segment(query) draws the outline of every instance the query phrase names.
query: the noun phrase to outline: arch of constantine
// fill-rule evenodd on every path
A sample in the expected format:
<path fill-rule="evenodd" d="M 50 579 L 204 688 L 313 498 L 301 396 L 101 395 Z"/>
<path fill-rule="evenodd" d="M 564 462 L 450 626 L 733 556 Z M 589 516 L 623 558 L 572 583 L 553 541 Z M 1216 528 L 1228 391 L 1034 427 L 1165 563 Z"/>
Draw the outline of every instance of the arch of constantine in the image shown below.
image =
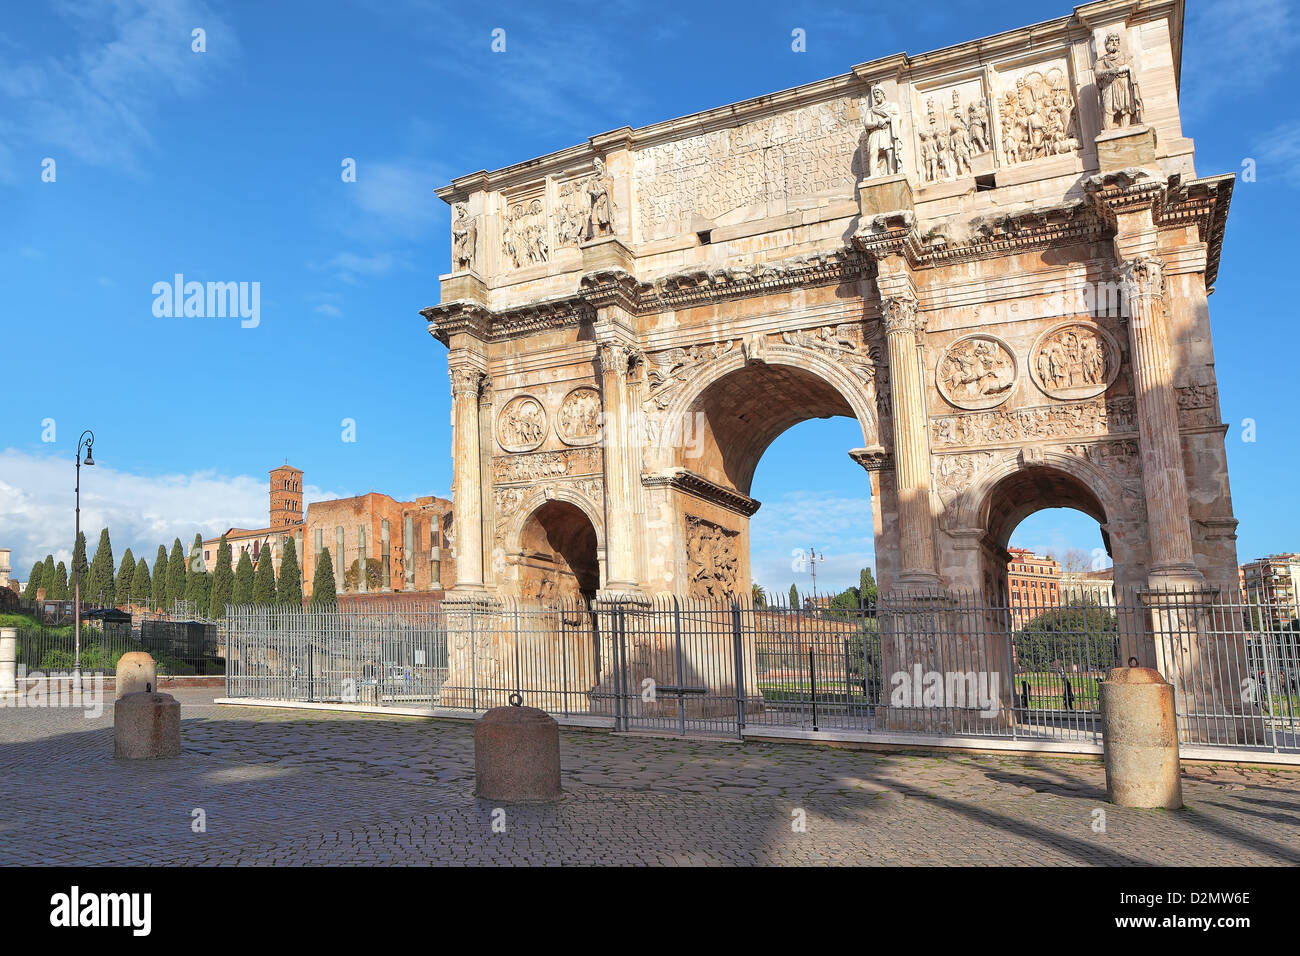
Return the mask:
<path fill-rule="evenodd" d="M 441 304 L 423 311 L 430 333 L 448 348 L 454 415 L 456 596 L 748 595 L 750 584 L 748 521 L 761 504 L 749 495 L 757 462 L 777 435 L 805 419 L 841 415 L 857 420 L 862 442 L 844 451 L 869 474 L 878 580 L 883 591 L 1002 590 L 1010 534 L 1022 518 L 1045 507 L 1074 507 L 1098 520 L 1119 587 L 1236 588 L 1235 534 L 1206 300 L 1215 282 L 1233 176 L 1198 176 L 1178 108 L 1182 2 L 1101 0 L 1047 23 L 916 56 L 897 54 L 861 64 L 840 76 L 640 129 L 618 129 L 532 161 L 460 177 L 437 193 L 452 206 L 453 271 L 441 278 Z"/>

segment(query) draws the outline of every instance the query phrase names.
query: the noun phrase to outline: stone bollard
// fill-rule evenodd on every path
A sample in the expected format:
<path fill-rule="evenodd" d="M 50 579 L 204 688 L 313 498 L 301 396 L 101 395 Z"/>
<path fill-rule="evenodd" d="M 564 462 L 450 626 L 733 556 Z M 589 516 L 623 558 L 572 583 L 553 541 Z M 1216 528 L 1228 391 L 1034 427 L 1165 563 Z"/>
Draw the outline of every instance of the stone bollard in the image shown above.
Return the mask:
<path fill-rule="evenodd" d="M 491 709 L 475 722 L 474 733 L 476 776 L 476 796 L 489 800 L 505 802 L 541 802 L 561 799 L 561 788 L 558 723 L 542 710 L 523 706 L 505 706 Z"/>
<path fill-rule="evenodd" d="M 128 694 L 143 692 L 153 692 L 157 690 L 156 662 L 148 652 L 137 651 L 123 654 L 118 663 L 116 671 L 115 688 L 116 697 L 120 699 Z"/>
<path fill-rule="evenodd" d="M 1182 800 L 1177 728 L 1173 687 L 1155 669 L 1136 667 L 1115 667 L 1100 685 L 1104 754 L 1108 799 L 1117 806 L 1176 809 L 1184 805 Z"/>
<path fill-rule="evenodd" d="M 179 756 L 181 752 L 180 703 L 171 695 L 154 692 L 130 693 L 116 700 L 114 711 L 114 752 L 116 757 L 128 759 L 150 759 Z"/>
<path fill-rule="evenodd" d="M 17 692 L 16 679 L 17 628 L 0 628 L 0 695 L 13 695 Z"/>

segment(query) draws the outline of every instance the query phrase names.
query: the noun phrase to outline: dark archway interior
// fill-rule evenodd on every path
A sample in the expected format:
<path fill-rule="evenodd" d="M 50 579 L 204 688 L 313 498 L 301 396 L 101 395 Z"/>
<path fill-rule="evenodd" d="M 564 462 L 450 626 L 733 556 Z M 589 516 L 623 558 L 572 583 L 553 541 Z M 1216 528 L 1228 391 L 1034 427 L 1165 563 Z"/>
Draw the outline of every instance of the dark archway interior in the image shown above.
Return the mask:
<path fill-rule="evenodd" d="M 579 508 L 567 502 L 555 500 L 545 503 L 532 513 L 524 526 L 521 541 L 524 595 L 541 600 L 584 597 L 590 600 L 595 597 L 600 585 L 596 534 L 591 522 Z"/>
<path fill-rule="evenodd" d="M 1067 508 L 1084 513 L 1098 522 L 1104 547 L 1111 554 L 1111 543 L 1106 528 L 1106 513 L 1099 499 L 1077 478 L 1051 467 L 1031 466 L 1004 478 L 990 492 L 985 526 L 984 551 L 986 558 L 984 581 L 987 590 L 1005 596 L 1009 558 L 1007 550 L 1012 533 L 1029 516 L 1044 509 Z"/>
<path fill-rule="evenodd" d="M 856 417 L 848 401 L 832 386 L 811 372 L 791 367 L 755 363 L 731 373 L 714 382 L 699 396 L 690 411 L 698 417 L 690 424 L 701 455 L 692 458 L 689 447 L 684 449 L 681 465 L 724 486 L 749 494 L 756 466 L 766 449 L 784 431 L 805 420 L 838 416 Z"/>

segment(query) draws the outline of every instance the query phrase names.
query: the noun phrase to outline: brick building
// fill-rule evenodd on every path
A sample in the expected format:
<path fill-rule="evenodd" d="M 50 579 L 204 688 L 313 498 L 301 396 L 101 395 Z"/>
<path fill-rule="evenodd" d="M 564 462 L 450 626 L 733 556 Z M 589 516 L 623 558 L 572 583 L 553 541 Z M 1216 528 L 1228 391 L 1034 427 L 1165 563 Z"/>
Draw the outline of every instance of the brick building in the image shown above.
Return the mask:
<path fill-rule="evenodd" d="M 255 563 L 268 552 L 278 577 L 285 539 L 292 536 L 301 572 L 304 597 L 310 597 L 316 563 L 324 549 L 330 550 L 337 594 L 415 592 L 439 592 L 454 583 L 454 569 L 450 551 L 452 506 L 449 500 L 428 496 L 403 503 L 379 492 L 309 504 L 304 518 L 302 470 L 285 464 L 269 472 L 269 526 L 256 529 L 230 528 L 225 535 L 231 548 L 232 568 L 245 551 Z M 220 537 L 202 541 L 205 568 L 214 571 Z M 363 553 L 370 571 L 370 581 L 358 571 Z"/>
<path fill-rule="evenodd" d="M 1246 600 L 1269 608 L 1267 626 L 1276 627 L 1285 626 L 1296 617 L 1297 601 L 1300 596 L 1300 553 L 1282 553 L 1259 558 L 1240 567 L 1241 588 Z"/>
<path fill-rule="evenodd" d="M 383 493 L 371 492 L 360 496 L 310 503 L 305 524 L 307 548 L 303 555 L 304 594 L 309 596 L 319 554 L 328 548 L 334 572 L 336 590 L 339 595 L 374 592 L 442 591 L 454 584 L 454 569 L 450 553 L 451 501 L 430 496 L 403 503 Z M 371 574 L 360 574 L 362 554 Z"/>
<path fill-rule="evenodd" d="M 1012 611 L 1013 625 L 1018 627 L 1057 603 L 1060 592 L 1061 565 L 1050 556 L 1041 556 L 1027 549 L 1011 547 L 1007 549 L 1010 556 L 1007 571 L 1008 604 Z"/>

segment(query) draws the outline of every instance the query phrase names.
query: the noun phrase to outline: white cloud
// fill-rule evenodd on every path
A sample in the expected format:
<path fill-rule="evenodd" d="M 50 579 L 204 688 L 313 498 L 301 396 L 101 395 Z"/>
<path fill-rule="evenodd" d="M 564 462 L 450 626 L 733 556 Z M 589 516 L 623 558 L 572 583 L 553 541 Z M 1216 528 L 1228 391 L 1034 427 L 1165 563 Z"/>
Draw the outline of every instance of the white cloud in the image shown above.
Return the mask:
<path fill-rule="evenodd" d="M 81 470 L 81 523 L 92 556 L 102 527 L 109 528 L 116 564 L 127 547 L 152 564 L 159 543 L 169 547 L 177 536 L 187 547 L 196 532 L 212 538 L 230 527 L 264 528 L 268 520 L 268 480 L 266 476 L 223 475 L 211 470 L 153 476 L 131 474 L 101 463 Z M 74 464 L 69 457 L 7 449 L 0 452 L 0 546 L 12 549 L 14 574 L 24 580 L 34 562 L 53 552 L 55 559 L 69 562 L 74 541 Z M 309 484 L 303 489 L 305 503 L 339 496 Z"/>
<path fill-rule="evenodd" d="M 0 63 L 0 140 L 10 143 L 31 143 L 57 159 L 69 154 L 91 165 L 134 167 L 138 152 L 154 143 L 148 125 L 159 103 L 169 98 L 192 98 L 205 88 L 212 73 L 239 53 L 233 33 L 203 0 L 95 0 L 79 4 L 61 3 L 54 8 L 67 25 L 66 34 L 51 38 L 73 53 L 23 58 L 21 47 L 9 42 Z M 207 53 L 191 51 L 191 31 L 198 26 L 207 31 Z M 17 170 L 6 169 L 6 178 L 13 178 Z"/>
<path fill-rule="evenodd" d="M 874 567 L 874 536 L 870 499 L 865 495 L 860 498 L 822 495 L 814 492 L 794 491 L 764 505 L 750 521 L 752 578 L 771 593 L 783 598 L 792 582 L 802 591 L 811 591 L 812 580 L 805 561 L 802 571 L 795 570 L 796 552 L 804 556 L 813 547 L 822 559 L 817 566 L 817 593 L 834 593 L 858 583 L 861 567 Z"/>
<path fill-rule="evenodd" d="M 1281 180 L 1293 185 L 1300 183 L 1300 121 L 1292 121 L 1274 128 L 1259 142 L 1254 159 L 1258 160 L 1257 176 L 1270 181 Z"/>
<path fill-rule="evenodd" d="M 390 252 L 377 253 L 373 255 L 364 255 L 348 252 L 339 252 L 319 268 L 334 272 L 337 278 L 349 284 L 354 283 L 358 276 L 381 277 L 389 275 L 396 271 L 412 269 L 411 260 L 406 255 Z"/>
<path fill-rule="evenodd" d="M 1188 6 L 1184 35 L 1186 43 L 1182 73 L 1183 84 L 1194 87 L 1194 108 L 1222 110 L 1225 104 L 1220 101 L 1209 103 L 1210 96 L 1238 96 L 1243 89 L 1263 86 L 1279 71 L 1289 66 L 1300 39 L 1300 32 L 1289 0 L 1252 0 L 1248 4 L 1237 0 L 1200 0 Z"/>

